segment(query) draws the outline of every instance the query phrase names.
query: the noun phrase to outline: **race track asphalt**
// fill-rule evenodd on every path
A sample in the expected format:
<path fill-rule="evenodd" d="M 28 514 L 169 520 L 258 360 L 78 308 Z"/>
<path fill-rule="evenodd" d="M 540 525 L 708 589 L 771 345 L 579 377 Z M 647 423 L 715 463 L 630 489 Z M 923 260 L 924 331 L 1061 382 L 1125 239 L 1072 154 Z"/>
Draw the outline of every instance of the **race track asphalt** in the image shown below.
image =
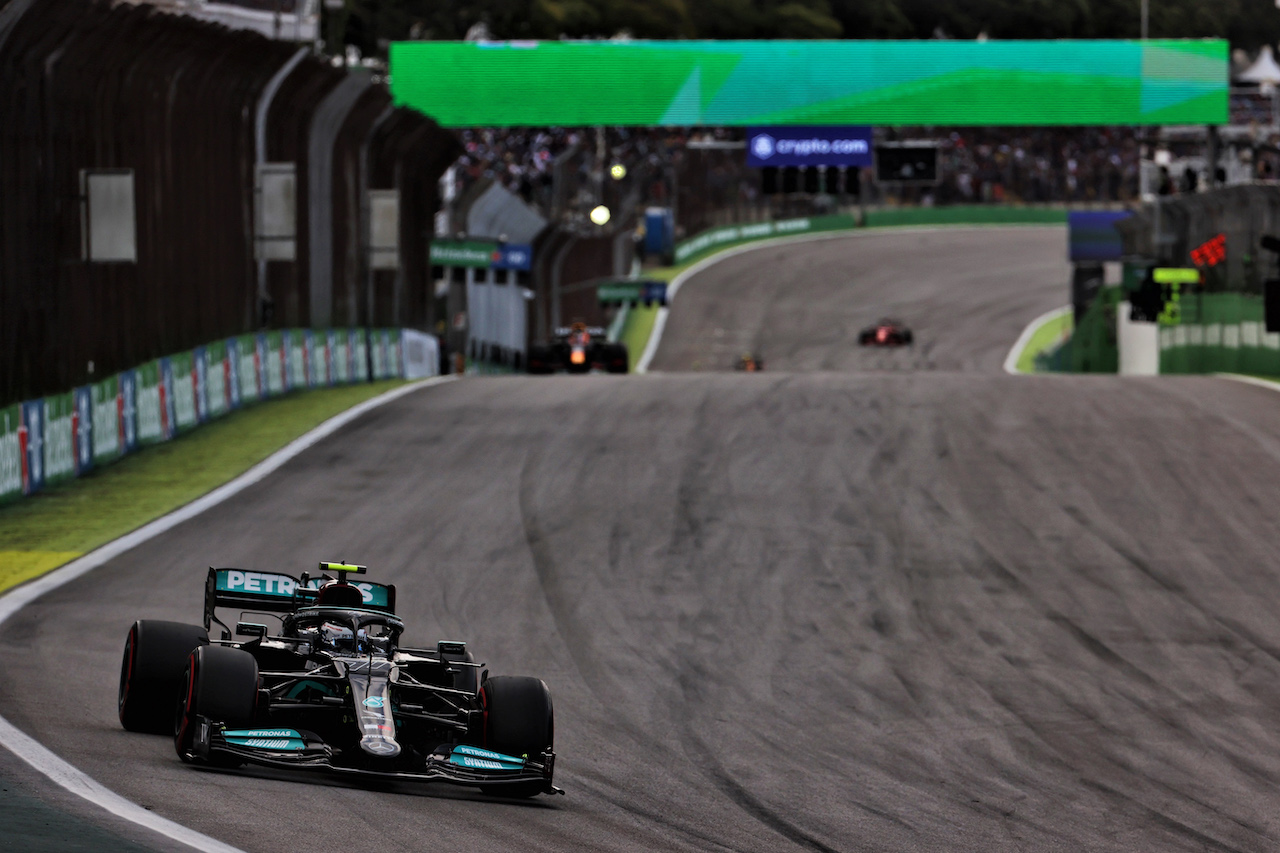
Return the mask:
<path fill-rule="evenodd" d="M 0 628 L 0 714 L 109 787 L 158 813 L 247 850 L 1266 851 L 1280 848 L 1276 793 L 1280 764 L 1280 393 L 1210 377 L 1005 376 L 999 365 L 1023 323 L 1066 300 L 1068 271 L 1061 228 L 870 234 L 745 254 L 690 279 L 678 297 L 651 376 L 479 377 L 419 391 L 375 411 L 232 500 L 31 605 Z M 301 571 L 333 558 L 368 562 L 373 579 L 394 581 L 413 642 L 463 637 L 494 672 L 541 675 L 556 698 L 559 797 L 512 803 L 446 787 L 370 789 L 273 773 L 200 771 L 179 763 L 168 740 L 121 731 L 114 710 L 120 648 L 134 617 L 197 620 L 207 564 Z M 918 352 L 859 351 L 850 334 L 880 313 L 899 313 L 917 329 Z M 717 328 L 763 340 L 769 372 L 741 375 L 707 341 Z"/>

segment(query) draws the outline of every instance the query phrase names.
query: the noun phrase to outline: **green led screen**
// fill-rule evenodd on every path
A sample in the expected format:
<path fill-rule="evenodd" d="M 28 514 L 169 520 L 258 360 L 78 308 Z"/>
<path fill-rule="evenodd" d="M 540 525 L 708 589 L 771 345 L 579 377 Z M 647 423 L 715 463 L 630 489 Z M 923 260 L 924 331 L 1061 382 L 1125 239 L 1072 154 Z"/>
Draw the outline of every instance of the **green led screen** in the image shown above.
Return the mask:
<path fill-rule="evenodd" d="M 1223 40 L 1155 40 L 1147 41 L 829 41 L 401 42 L 391 47 L 392 92 L 397 103 L 419 109 L 447 127 L 574 125 L 638 126 L 731 125 L 1041 125 L 1224 124 L 1228 117 L 1228 43 Z"/>

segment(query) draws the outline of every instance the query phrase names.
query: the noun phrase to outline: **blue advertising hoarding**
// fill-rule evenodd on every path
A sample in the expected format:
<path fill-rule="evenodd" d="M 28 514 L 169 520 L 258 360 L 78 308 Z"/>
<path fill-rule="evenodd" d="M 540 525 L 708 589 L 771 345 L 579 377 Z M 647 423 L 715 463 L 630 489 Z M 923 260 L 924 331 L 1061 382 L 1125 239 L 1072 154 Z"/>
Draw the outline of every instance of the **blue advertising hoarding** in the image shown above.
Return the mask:
<path fill-rule="evenodd" d="M 1074 263 L 1081 262 L 1118 261 L 1122 259 L 1123 249 L 1120 232 L 1115 228 L 1116 223 L 1133 215 L 1128 211 L 1073 211 L 1068 213 L 1069 249 L 1069 260 Z"/>
<path fill-rule="evenodd" d="M 748 167 L 827 166 L 845 166 L 868 167 L 873 165 L 872 129 L 867 126 L 777 126 L 773 127 L 748 127 L 746 136 L 747 162 Z"/>

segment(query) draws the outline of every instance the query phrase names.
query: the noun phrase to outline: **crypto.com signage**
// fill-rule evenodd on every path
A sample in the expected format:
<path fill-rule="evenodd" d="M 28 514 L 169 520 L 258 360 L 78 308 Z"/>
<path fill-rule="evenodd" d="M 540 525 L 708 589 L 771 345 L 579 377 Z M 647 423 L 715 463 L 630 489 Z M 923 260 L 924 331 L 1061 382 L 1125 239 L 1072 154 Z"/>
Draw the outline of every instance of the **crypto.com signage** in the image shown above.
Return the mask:
<path fill-rule="evenodd" d="M 789 127 L 748 127 L 746 136 L 747 165 L 751 167 L 806 166 L 872 166 L 874 162 L 872 152 L 872 128 L 865 126 L 793 126 Z"/>

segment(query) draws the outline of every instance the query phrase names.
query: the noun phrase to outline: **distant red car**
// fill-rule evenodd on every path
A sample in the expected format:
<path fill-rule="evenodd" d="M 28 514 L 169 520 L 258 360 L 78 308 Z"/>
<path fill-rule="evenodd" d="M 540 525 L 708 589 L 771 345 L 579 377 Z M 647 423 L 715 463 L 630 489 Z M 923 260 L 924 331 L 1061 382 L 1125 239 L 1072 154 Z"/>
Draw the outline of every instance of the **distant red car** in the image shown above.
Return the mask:
<path fill-rule="evenodd" d="M 913 333 L 903 322 L 885 317 L 873 325 L 865 328 L 859 334 L 859 344 L 866 346 L 909 346 L 913 344 Z"/>

